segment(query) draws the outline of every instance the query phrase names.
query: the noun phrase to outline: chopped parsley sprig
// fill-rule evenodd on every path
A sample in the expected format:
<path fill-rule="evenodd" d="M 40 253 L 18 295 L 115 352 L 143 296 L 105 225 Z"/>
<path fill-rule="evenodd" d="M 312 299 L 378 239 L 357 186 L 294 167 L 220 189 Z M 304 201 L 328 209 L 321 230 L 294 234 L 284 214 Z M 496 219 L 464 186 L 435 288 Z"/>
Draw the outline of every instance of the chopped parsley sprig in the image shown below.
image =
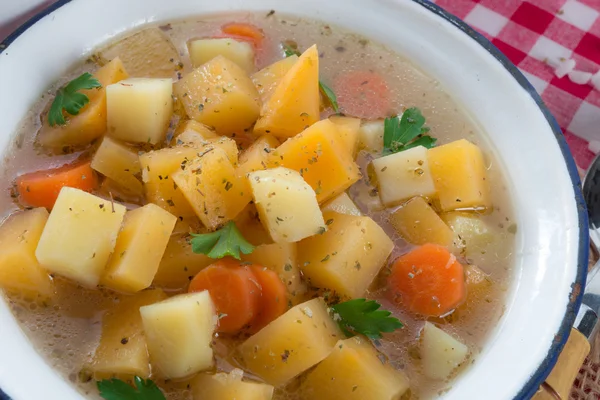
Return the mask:
<path fill-rule="evenodd" d="M 418 108 L 414 107 L 406 110 L 401 117 L 396 116 L 391 118 L 386 118 L 384 124 L 384 154 L 390 154 L 395 153 L 419 146 L 423 146 L 427 148 L 433 148 L 437 139 L 428 135 L 430 129 L 425 126 L 425 119 L 421 112 Z"/>
<path fill-rule="evenodd" d="M 347 337 L 351 337 L 360 334 L 364 335 L 371 339 L 381 339 L 381 332 L 392 332 L 403 327 L 403 324 L 396 318 L 391 316 L 391 312 L 386 310 L 380 310 L 381 305 L 377 301 L 360 298 L 351 300 L 337 304 L 331 307 L 334 319 Z"/>
<path fill-rule="evenodd" d="M 155 383 L 149 379 L 145 380 L 137 376 L 134 377 L 135 388 L 132 386 L 121 380 L 116 378 L 98 381 L 97 386 L 101 397 L 106 400 L 166 400 L 165 396 Z"/>
<path fill-rule="evenodd" d="M 206 254 L 209 258 L 218 259 L 227 256 L 232 256 L 240 261 L 240 252 L 244 254 L 249 254 L 253 251 L 255 247 L 245 239 L 233 221 L 229 221 L 223 228 L 212 233 L 200 234 L 192 234 L 191 244 L 193 253 Z"/>
<path fill-rule="evenodd" d="M 61 125 L 65 125 L 66 122 L 63 111 L 71 115 L 78 115 L 80 110 L 89 102 L 88 96 L 78 91 L 97 88 L 102 88 L 100 83 L 91 73 L 86 72 L 68 83 L 66 86 L 58 90 L 55 98 L 50 108 L 48 115 L 48 121 L 50 126 Z"/>

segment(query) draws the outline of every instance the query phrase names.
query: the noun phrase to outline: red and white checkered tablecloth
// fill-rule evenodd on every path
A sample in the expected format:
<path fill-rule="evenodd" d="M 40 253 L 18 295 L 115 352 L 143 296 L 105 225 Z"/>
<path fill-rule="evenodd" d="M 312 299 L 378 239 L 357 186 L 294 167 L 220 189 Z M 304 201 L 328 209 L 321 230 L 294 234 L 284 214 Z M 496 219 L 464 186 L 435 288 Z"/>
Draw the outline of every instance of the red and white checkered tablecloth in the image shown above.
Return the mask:
<path fill-rule="evenodd" d="M 523 73 L 537 90 L 556 118 L 564 134 L 579 167 L 586 169 L 595 154 L 587 148 L 589 140 L 600 141 L 600 92 L 590 84 L 580 85 L 572 82 L 567 76 L 561 78 L 555 77 L 553 65 L 564 59 L 576 60 L 575 70 L 596 74 L 600 69 L 600 0 L 432 0 L 438 5 L 465 21 L 485 36 L 509 58 Z"/>

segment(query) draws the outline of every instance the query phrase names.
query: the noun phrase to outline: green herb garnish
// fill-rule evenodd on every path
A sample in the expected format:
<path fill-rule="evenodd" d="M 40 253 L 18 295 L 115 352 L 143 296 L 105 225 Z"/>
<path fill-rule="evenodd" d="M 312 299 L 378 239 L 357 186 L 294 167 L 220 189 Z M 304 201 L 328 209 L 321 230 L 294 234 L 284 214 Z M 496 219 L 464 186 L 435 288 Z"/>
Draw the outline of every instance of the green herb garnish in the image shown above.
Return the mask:
<path fill-rule="evenodd" d="M 301 54 L 297 48 L 298 47 L 294 47 L 287 42 L 283 42 L 282 45 L 283 50 L 286 58 L 295 55 L 300 56 Z"/>
<path fill-rule="evenodd" d="M 381 332 L 392 332 L 403 327 L 403 324 L 396 318 L 390 316 L 391 312 L 384 310 L 378 310 L 381 306 L 377 301 L 362 299 L 355 299 L 340 303 L 331 307 L 334 317 L 340 327 L 347 337 L 351 337 L 361 333 L 371 339 L 381 339 Z"/>
<path fill-rule="evenodd" d="M 224 227 L 217 231 L 211 233 L 201 234 L 192 234 L 193 238 L 191 239 L 192 249 L 194 253 L 206 254 L 209 258 L 218 259 L 227 256 L 232 256 L 240 261 L 240 252 L 244 254 L 249 254 L 253 251 L 255 247 L 245 239 L 233 221 L 229 221 Z"/>
<path fill-rule="evenodd" d="M 97 386 L 101 397 L 107 400 L 165 400 L 166 398 L 162 392 L 153 381 L 149 379 L 145 380 L 137 376 L 134 377 L 135 388 L 123 381 L 115 378 L 107 380 L 98 381 Z"/>
<path fill-rule="evenodd" d="M 414 107 L 408 109 L 402 114 L 401 119 L 397 116 L 390 118 L 386 118 L 384 124 L 384 154 L 390 154 L 395 153 L 419 146 L 423 146 L 427 148 L 432 148 L 438 140 L 428 135 L 429 128 L 425 126 L 425 119 L 418 108 Z"/>
<path fill-rule="evenodd" d="M 55 98 L 48 113 L 48 121 L 50 126 L 61 125 L 65 125 L 66 121 L 62 110 L 71 115 L 78 115 L 80 110 L 89 102 L 89 97 L 78 91 L 83 90 L 102 87 L 100 82 L 89 73 L 86 72 L 70 82 L 64 87 L 58 90 Z"/>
<path fill-rule="evenodd" d="M 336 95 L 335 94 L 331 88 L 330 88 L 321 81 L 319 79 L 319 87 L 322 94 L 327 101 L 331 106 L 336 113 L 339 112 L 339 108 Z"/>

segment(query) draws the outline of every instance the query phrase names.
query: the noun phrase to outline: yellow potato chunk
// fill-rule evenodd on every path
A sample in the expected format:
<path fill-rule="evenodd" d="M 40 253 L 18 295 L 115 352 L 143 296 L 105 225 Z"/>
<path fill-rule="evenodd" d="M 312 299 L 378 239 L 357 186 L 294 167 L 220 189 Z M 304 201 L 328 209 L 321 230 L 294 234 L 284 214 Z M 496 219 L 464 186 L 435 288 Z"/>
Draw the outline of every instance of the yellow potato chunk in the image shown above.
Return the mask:
<path fill-rule="evenodd" d="M 296 242 L 305 238 L 319 233 L 325 230 L 325 223 L 314 190 L 307 184 L 299 173 L 293 170 L 279 167 L 272 169 L 253 172 L 248 175 L 248 180 L 252 189 L 254 200 L 262 222 L 275 242 Z"/>
<path fill-rule="evenodd" d="M 378 224 L 369 217 L 346 215 L 333 212 L 325 212 L 324 217 L 328 226 L 328 232 L 305 239 L 298 244 L 299 265 L 303 273 L 313 286 L 334 290 L 339 296 L 354 298 L 361 297 L 385 263 L 394 246 L 392 241 Z"/>
<path fill-rule="evenodd" d="M 271 161 L 269 159 L 269 153 L 280 145 L 279 141 L 274 137 L 270 135 L 265 135 L 258 138 L 251 146 L 241 153 L 239 160 L 239 164 L 238 169 L 240 176 L 245 176 L 251 172 L 268 169 L 268 168 L 273 166 Z"/>
<path fill-rule="evenodd" d="M 384 124 L 384 120 L 375 120 L 373 121 L 367 121 L 362 124 L 359 130 L 358 137 L 358 147 L 367 151 L 381 154 L 383 148 Z"/>
<path fill-rule="evenodd" d="M 188 116 L 193 119 L 215 129 L 220 135 L 230 135 L 234 133 L 240 133 L 252 126 L 259 116 L 260 110 L 260 101 L 258 93 L 252 82 L 244 70 L 236 64 L 222 56 L 218 56 L 189 73 L 174 85 L 175 94 L 181 100 Z"/>
<path fill-rule="evenodd" d="M 341 194 L 324 204 L 322 208 L 322 212 L 333 211 L 342 214 L 361 216 L 362 213 L 353 201 L 346 192 L 341 193 Z"/>
<path fill-rule="evenodd" d="M 296 243 L 273 243 L 257 246 L 251 254 L 241 254 L 242 261 L 249 262 L 265 267 L 277 273 L 280 279 L 285 285 L 287 289 L 289 304 L 296 305 L 301 297 L 307 290 L 306 285 L 302 282 L 301 275 L 297 260 L 297 247 Z"/>
<path fill-rule="evenodd" d="M 246 179 L 238 177 L 234 167 L 223 150 L 215 147 L 211 150 L 206 150 L 204 154 L 186 165 L 186 168 L 173 174 L 173 179 L 184 195 L 204 225 L 211 230 L 215 229 L 233 219 L 241 212 L 252 199 L 252 195 Z"/>
<path fill-rule="evenodd" d="M 89 99 L 89 103 L 81 109 L 78 115 L 74 116 L 67 116 L 67 125 L 56 125 L 52 127 L 48 123 L 47 118 L 44 118 L 43 124 L 38 134 L 37 140 L 43 147 L 54 148 L 62 148 L 65 146 L 77 146 L 86 145 L 95 139 L 105 134 L 107 127 L 106 87 L 129 77 L 123 65 L 119 58 L 114 58 L 111 62 L 97 70 L 93 75 L 99 82 L 103 86 L 99 89 L 83 90 L 79 92 L 86 95 Z"/>
<path fill-rule="evenodd" d="M 427 197 L 435 194 L 436 190 L 430 170 L 426 148 L 422 146 L 418 146 L 413 148 L 373 160 L 372 165 L 378 180 L 380 198 L 383 203 L 388 206 L 395 205 L 409 198 L 417 196 L 423 196 Z"/>
<path fill-rule="evenodd" d="M 132 77 L 163 78 L 173 78 L 177 71 L 182 70 L 182 65 L 177 50 L 168 38 L 157 28 L 148 28 L 122 39 L 102 50 L 99 53 L 100 58 L 106 60 L 111 60 L 117 57 L 121 59 L 126 69 Z"/>
<path fill-rule="evenodd" d="M 249 371 L 258 376 L 268 383 L 275 386 L 283 386 L 293 378 L 315 365 L 328 356 L 336 342 L 344 336 L 338 326 L 329 315 L 325 302 L 320 298 L 315 298 L 292 308 L 245 341 L 239 348 L 243 363 Z"/>
<path fill-rule="evenodd" d="M 167 295 L 160 288 L 141 292 L 133 296 L 124 297 L 120 302 L 109 310 L 102 318 L 102 331 L 99 345 L 96 349 L 90 366 L 97 379 L 107 378 L 115 375 L 123 379 L 129 379 L 136 375 L 146 379 L 150 376 L 150 363 L 140 313 L 140 307 L 152 304 L 166 299 Z"/>
<path fill-rule="evenodd" d="M 273 395 L 274 390 L 273 386 L 262 383 L 243 381 L 243 371 L 239 369 L 234 369 L 228 374 L 224 373 L 208 374 L 199 374 L 192 382 L 192 395 L 194 400 L 218 399 L 223 400 L 271 400 Z"/>
<path fill-rule="evenodd" d="M 230 38 L 210 38 L 208 39 L 199 39 L 190 41 L 188 45 L 190 57 L 194 68 L 197 68 L 218 56 L 222 56 L 236 64 L 248 73 L 252 73 L 255 69 L 254 60 L 254 50 L 251 44 L 242 41 L 238 41 Z"/>
<path fill-rule="evenodd" d="M 486 173 L 486 167 L 483 154 L 479 148 L 465 139 L 461 139 L 429 150 L 428 155 L 431 174 L 438 193 L 440 204 L 443 211 L 448 211 L 463 208 L 487 208 L 491 207 L 491 201 Z"/>
<path fill-rule="evenodd" d="M 0 225 L 0 288 L 14 293 L 18 293 L 30 298 L 35 297 L 39 294 L 43 296 L 48 296 L 52 294 L 53 290 L 52 282 L 48 274 L 40 265 L 35 255 L 36 248 L 49 215 L 46 209 L 42 207 L 13 214 Z"/>
<path fill-rule="evenodd" d="M 137 292 L 150 286 L 158 269 L 160 261 L 165 251 L 177 219 L 176 217 L 156 205 L 149 203 L 143 207 L 127 212 L 124 218 L 123 227 L 119 234 L 113 254 L 100 282 L 103 285 L 112 289 L 129 293 Z"/>
<path fill-rule="evenodd" d="M 403 239 L 412 244 L 419 245 L 430 243 L 437 244 L 448 247 L 452 246 L 454 238 L 454 233 L 450 228 L 433 209 L 422 197 L 414 197 L 392 213 L 390 216 L 390 222 Z"/>
<path fill-rule="evenodd" d="M 320 100 L 319 85 L 319 57 L 316 44 L 305 51 L 297 61 L 281 79 L 268 100 L 263 106 L 258 120 L 254 128 L 254 132 L 261 135 L 270 134 L 277 137 L 288 138 L 294 136 L 318 121 L 320 116 L 319 104 Z"/>
<path fill-rule="evenodd" d="M 340 140 L 344 144 L 352 158 L 354 158 L 358 148 L 359 131 L 361 126 L 361 120 L 358 118 L 347 117 L 334 115 L 328 119 L 335 124 L 337 128 Z"/>
<path fill-rule="evenodd" d="M 445 222 L 453 231 L 456 235 L 455 245 L 458 250 L 464 249 L 466 257 L 471 258 L 482 253 L 485 253 L 495 240 L 498 232 L 487 224 L 481 217 L 475 213 L 459 212 L 454 212 L 442 213 L 441 217 Z"/>
<path fill-rule="evenodd" d="M 142 320 L 151 362 L 158 375 L 165 378 L 184 378 L 213 367 L 213 352 L 211 345 L 213 335 L 217 320 L 216 312 L 208 291 L 193 293 L 179 295 L 157 303 L 139 308 Z"/>
<path fill-rule="evenodd" d="M 200 138 L 204 141 L 207 141 L 211 139 L 218 139 L 219 135 L 217 134 L 205 125 L 194 120 L 187 120 L 180 124 L 174 134 L 176 144 L 185 143 L 184 138 L 189 137 L 193 137 L 195 136 Z M 183 134 L 183 138 L 179 137 Z"/>
<path fill-rule="evenodd" d="M 166 134 L 173 111 L 172 90 L 172 79 L 144 78 L 132 78 L 110 85 L 106 89 L 107 113 L 107 134 L 114 138 L 128 142 L 156 144 L 165 140 Z"/>
<path fill-rule="evenodd" d="M 262 103 L 266 104 L 269 99 L 280 82 L 290 69 L 295 65 L 298 60 L 298 56 L 292 55 L 274 63 L 253 74 L 251 78 L 260 96 Z"/>
<path fill-rule="evenodd" d="M 182 235 L 175 235 L 170 238 L 165 251 L 160 261 L 157 273 L 154 278 L 153 285 L 167 289 L 186 289 L 193 277 L 201 270 L 214 262 L 214 260 L 203 254 L 197 254 L 193 252 L 189 241 L 190 237 L 187 233 Z"/>
<path fill-rule="evenodd" d="M 308 375 L 302 386 L 303 396 L 312 400 L 333 400 L 337 399 L 350 400 L 398 400 L 409 388 L 409 382 L 404 373 L 395 369 L 388 363 L 382 363 L 373 347 L 365 338 L 357 337 L 341 340 L 335 345 L 332 353 L 312 371 Z"/>
<path fill-rule="evenodd" d="M 270 244 L 274 242 L 260 220 L 258 211 L 253 203 L 250 203 L 235 219 L 234 221 L 237 227 L 245 238 L 249 242 L 255 246 L 258 246 L 264 244 Z"/>
<path fill-rule="evenodd" d="M 430 322 L 426 322 L 424 327 L 420 335 L 421 341 L 421 346 L 420 350 L 423 367 L 423 371 L 426 377 L 430 379 L 442 380 L 447 378 L 467 357 L 469 352 L 468 347 Z"/>
<path fill-rule="evenodd" d="M 117 183 L 121 188 L 129 193 L 136 194 L 141 194 L 143 190 L 142 184 L 137 177 L 141 172 L 141 168 L 138 155 L 137 153 L 126 146 L 106 136 L 95 154 L 91 163 L 91 167 L 98 172 Z"/>
<path fill-rule="evenodd" d="M 276 165 L 285 167 L 299 172 L 307 183 L 315 190 L 319 204 L 343 192 L 360 178 L 358 167 L 345 149 L 345 145 L 340 142 L 336 126 L 330 120 L 324 120 L 316 123 L 296 137 L 289 139 L 271 153 L 271 161 Z"/>
<path fill-rule="evenodd" d="M 43 231 L 36 250 L 36 256 L 42 266 L 50 271 L 71 279 L 86 287 L 95 287 L 98 283 L 112 251 L 113 251 L 126 209 L 123 205 L 111 202 L 75 188 L 63 187 L 61 190 Z"/>

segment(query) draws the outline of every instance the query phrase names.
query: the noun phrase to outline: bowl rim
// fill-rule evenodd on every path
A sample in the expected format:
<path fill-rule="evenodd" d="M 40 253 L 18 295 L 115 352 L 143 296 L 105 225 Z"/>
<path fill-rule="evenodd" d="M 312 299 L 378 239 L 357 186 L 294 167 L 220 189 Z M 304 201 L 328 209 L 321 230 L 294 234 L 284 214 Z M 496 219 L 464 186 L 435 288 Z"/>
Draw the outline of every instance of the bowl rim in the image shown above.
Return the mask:
<path fill-rule="evenodd" d="M 484 36 L 471 27 L 461 19 L 428 0 L 410 0 L 447 21 L 474 40 L 497 60 L 532 98 L 546 119 L 554 135 L 562 154 L 572 184 L 577 210 L 579 230 L 579 246 L 578 250 L 576 278 L 571 287 L 571 291 L 563 319 L 557 332 L 554 340 L 546 356 L 537 369 L 529 378 L 514 398 L 526 400 L 533 396 L 552 370 L 568 338 L 582 301 L 588 269 L 589 251 L 588 214 L 581 188 L 581 181 L 575 161 L 561 129 L 556 120 L 535 89 L 516 66 L 494 45 Z M 73 0 L 58 0 L 31 17 L 0 42 L 0 55 L 5 52 L 16 39 L 42 18 L 52 13 Z M 0 400 L 13 400 L 4 392 L 0 387 Z"/>

